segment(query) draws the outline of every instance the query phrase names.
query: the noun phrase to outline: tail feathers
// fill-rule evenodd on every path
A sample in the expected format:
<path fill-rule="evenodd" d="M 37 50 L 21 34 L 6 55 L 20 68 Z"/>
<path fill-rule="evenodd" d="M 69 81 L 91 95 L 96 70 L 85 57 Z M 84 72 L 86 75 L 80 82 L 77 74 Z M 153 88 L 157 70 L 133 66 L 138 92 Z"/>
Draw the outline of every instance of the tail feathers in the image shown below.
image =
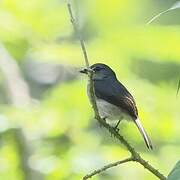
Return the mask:
<path fill-rule="evenodd" d="M 134 121 L 140 132 L 143 137 L 145 142 L 148 149 L 153 149 L 152 143 L 145 130 L 142 125 L 140 120 L 138 118 Z"/>

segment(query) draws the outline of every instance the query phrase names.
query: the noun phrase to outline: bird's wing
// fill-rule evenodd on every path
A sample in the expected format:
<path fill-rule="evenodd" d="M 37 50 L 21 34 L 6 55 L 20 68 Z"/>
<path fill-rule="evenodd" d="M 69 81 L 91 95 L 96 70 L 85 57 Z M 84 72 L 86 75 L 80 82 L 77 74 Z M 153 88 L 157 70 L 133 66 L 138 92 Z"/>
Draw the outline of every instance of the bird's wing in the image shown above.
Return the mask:
<path fill-rule="evenodd" d="M 104 100 L 110 103 L 119 107 L 125 111 L 129 116 L 131 116 L 139 130 L 143 137 L 147 146 L 149 149 L 153 149 L 153 147 L 149 137 L 141 124 L 140 120 L 138 118 L 138 111 L 136 106 L 135 101 L 133 97 L 123 85 L 119 82 L 118 81 L 116 82 L 113 81 L 112 83 L 108 81 L 108 83 L 104 81 L 97 81 L 99 82 L 94 82 L 95 95 L 99 98 Z"/>
<path fill-rule="evenodd" d="M 128 91 L 121 83 L 117 81 L 116 83 L 108 83 L 101 81 L 103 82 L 97 81 L 99 82 L 94 82 L 94 86 L 96 97 L 102 99 L 108 102 L 121 108 L 122 109 L 129 115 L 134 119 L 136 119 L 138 116 L 138 111 L 133 97 Z"/>

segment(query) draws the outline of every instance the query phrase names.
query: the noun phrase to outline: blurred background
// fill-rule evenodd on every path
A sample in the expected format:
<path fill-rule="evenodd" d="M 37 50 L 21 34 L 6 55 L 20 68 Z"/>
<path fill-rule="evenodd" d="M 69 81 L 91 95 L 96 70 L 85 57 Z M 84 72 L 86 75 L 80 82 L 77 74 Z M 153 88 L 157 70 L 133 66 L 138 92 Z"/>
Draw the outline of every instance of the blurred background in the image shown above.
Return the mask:
<path fill-rule="evenodd" d="M 65 0 L 1 0 L 0 5 L 0 138 L 0 179 L 7 180 L 78 180 L 91 171 L 106 164 L 129 156 L 127 150 L 104 129 L 99 127 L 97 121 L 93 119 L 93 112 L 86 95 L 86 87 L 87 81 L 86 77 L 78 73 L 79 68 L 84 67 L 84 61 L 79 43 L 70 22 Z M 108 64 L 116 71 L 118 78 L 130 91 L 136 99 L 140 117 L 144 126 L 152 140 L 154 145 L 154 151 L 148 151 L 136 127 L 131 123 L 125 121 L 120 124 L 120 132 L 136 149 L 142 156 L 163 173 L 167 175 L 180 157 L 180 108 L 180 97 L 176 98 L 176 93 L 180 72 L 180 10 L 174 10 L 164 15 L 148 26 L 146 24 L 154 15 L 172 6 L 175 0 L 116 0 L 112 1 L 106 0 L 74 0 L 72 3 L 75 16 L 86 44 L 89 57 L 91 63 L 100 62 Z M 95 180 L 121 180 L 132 179 L 153 180 L 157 178 L 136 163 L 128 163 L 117 167 L 113 168 L 93 178 Z"/>

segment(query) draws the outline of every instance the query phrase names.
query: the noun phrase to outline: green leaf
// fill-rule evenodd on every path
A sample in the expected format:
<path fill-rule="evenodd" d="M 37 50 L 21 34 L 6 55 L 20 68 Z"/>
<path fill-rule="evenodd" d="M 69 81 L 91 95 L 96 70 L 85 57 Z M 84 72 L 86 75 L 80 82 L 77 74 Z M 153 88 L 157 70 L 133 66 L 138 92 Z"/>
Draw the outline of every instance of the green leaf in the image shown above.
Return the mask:
<path fill-rule="evenodd" d="M 176 96 L 177 98 L 180 88 L 180 79 L 179 79 L 177 91 Z"/>
<path fill-rule="evenodd" d="M 180 162 L 179 160 L 173 169 L 168 176 L 168 180 L 180 180 Z"/>

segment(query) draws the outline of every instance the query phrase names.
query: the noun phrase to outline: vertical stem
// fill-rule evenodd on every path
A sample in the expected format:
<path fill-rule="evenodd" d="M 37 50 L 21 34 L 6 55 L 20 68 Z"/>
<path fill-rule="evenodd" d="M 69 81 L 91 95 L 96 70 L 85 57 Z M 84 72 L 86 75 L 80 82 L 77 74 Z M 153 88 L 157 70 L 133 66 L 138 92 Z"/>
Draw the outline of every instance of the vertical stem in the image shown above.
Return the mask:
<path fill-rule="evenodd" d="M 78 27 L 74 18 L 71 7 L 70 3 L 67 4 L 69 13 L 71 20 L 71 22 L 73 26 L 75 32 L 78 37 L 78 38 L 80 42 L 81 47 L 85 61 L 86 67 L 89 68 L 89 64 L 88 57 L 84 41 L 83 40 L 78 29 Z"/>

